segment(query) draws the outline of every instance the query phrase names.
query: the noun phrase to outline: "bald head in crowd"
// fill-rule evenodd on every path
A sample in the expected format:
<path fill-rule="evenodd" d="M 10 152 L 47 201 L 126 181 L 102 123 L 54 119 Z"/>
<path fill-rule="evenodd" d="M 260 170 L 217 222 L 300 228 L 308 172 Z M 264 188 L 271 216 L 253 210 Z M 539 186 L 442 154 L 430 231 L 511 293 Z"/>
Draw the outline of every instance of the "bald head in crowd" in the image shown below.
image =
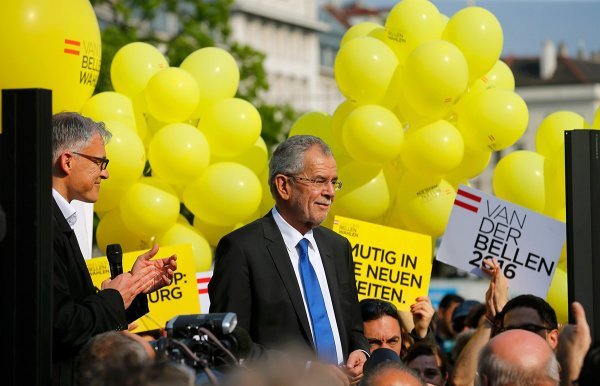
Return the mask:
<path fill-rule="evenodd" d="M 477 385 L 482 386 L 559 386 L 559 366 L 553 351 L 546 341 L 537 334 L 524 330 L 515 329 L 504 332 L 491 339 L 481 352 L 479 358 Z"/>
<path fill-rule="evenodd" d="M 386 361 L 379 364 L 370 371 L 365 371 L 365 375 L 360 384 L 362 386 L 425 386 L 425 383 L 421 380 L 416 372 L 398 360 L 399 361 Z"/>

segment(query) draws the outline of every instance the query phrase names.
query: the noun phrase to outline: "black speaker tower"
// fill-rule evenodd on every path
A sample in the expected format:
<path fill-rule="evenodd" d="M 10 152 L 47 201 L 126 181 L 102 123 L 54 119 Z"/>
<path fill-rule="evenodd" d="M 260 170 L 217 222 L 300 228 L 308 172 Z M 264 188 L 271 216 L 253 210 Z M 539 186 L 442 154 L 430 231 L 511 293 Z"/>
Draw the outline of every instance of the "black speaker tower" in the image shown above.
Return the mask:
<path fill-rule="evenodd" d="M 51 164 L 51 91 L 39 89 L 23 89 L 19 90 L 2 90 L 2 131 L 0 135 L 0 204 L 5 214 L 5 234 L 0 236 L 0 256 L 3 264 L 1 284 L 2 308 L 2 322 L 1 333 L 3 370 L 1 377 L 3 385 L 49 385 L 51 380 L 52 296 L 52 269 Z"/>
<path fill-rule="evenodd" d="M 573 130 L 565 132 L 565 152 L 567 215 L 567 256 L 569 304 L 576 300 L 582 303 L 586 312 L 586 316 L 590 326 L 593 340 L 600 339 L 600 130 Z M 570 314 L 570 323 L 574 322 Z"/>

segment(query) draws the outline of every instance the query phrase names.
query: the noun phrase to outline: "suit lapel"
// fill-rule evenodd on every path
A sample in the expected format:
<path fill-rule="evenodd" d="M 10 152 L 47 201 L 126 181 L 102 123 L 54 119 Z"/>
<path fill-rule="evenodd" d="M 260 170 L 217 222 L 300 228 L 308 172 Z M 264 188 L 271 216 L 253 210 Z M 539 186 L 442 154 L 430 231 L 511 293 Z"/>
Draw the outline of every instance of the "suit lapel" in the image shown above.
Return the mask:
<path fill-rule="evenodd" d="M 303 328 L 305 335 L 314 347 L 312 335 L 300 289 L 289 255 L 281 234 L 272 216 L 270 211 L 262 220 L 263 230 L 267 248 L 282 281 L 288 293 L 290 300 Z"/>

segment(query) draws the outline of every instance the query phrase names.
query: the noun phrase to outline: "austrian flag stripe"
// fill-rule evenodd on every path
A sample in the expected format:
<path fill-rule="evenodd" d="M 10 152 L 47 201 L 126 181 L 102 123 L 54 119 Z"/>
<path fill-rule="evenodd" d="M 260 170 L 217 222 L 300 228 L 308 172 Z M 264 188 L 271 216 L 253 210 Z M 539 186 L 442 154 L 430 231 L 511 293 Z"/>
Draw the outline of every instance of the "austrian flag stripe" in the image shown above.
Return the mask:
<path fill-rule="evenodd" d="M 210 277 L 207 277 L 203 278 L 197 278 L 198 292 L 200 294 L 206 294 L 208 293 L 208 289 L 207 287 L 210 280 Z"/>
<path fill-rule="evenodd" d="M 458 206 L 470 211 L 477 213 L 479 208 L 476 206 L 475 202 L 480 204 L 482 198 L 478 196 L 463 190 L 459 188 L 454 204 L 456 206 Z M 460 195 L 460 200 L 458 199 Z M 471 201 L 471 203 L 467 202 Z"/>
<path fill-rule="evenodd" d="M 80 52 L 80 47 L 81 43 L 79 41 L 67 39 L 64 39 L 65 48 L 64 49 L 64 53 L 69 54 L 75 55 L 79 56 Z"/>

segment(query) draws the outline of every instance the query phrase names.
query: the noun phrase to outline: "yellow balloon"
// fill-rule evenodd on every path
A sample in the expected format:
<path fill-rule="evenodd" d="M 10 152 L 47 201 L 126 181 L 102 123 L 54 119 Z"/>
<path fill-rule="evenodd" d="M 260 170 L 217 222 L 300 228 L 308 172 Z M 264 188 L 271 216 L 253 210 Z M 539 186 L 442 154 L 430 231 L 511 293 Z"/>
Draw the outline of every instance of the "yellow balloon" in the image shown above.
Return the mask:
<path fill-rule="evenodd" d="M 121 200 L 120 207 L 121 217 L 126 227 L 132 232 L 149 237 L 155 236 L 165 231 L 173 225 L 177 220 L 179 212 L 180 206 L 179 200 L 176 196 L 156 187 L 141 180 L 133 184 L 124 195 Z"/>
<path fill-rule="evenodd" d="M 488 166 L 491 158 L 492 152 L 486 148 L 482 150 L 478 148 L 464 145 L 463 157 L 461 163 L 445 177 L 445 179 L 455 181 L 470 179 L 480 175 Z"/>
<path fill-rule="evenodd" d="M 407 230 L 430 235 L 436 237 L 444 233 L 453 205 L 456 191 L 450 183 L 443 179 L 414 174 L 407 172 L 403 176 L 399 183 L 395 204 L 390 217 L 399 219 L 400 223 L 404 225 Z"/>
<path fill-rule="evenodd" d="M 459 166 L 463 158 L 464 148 L 462 137 L 458 130 L 451 124 L 443 119 L 416 129 L 410 128 L 406 133 L 403 149 L 400 155 L 402 161 L 406 169 L 416 173 L 421 172 L 428 174 L 441 176 L 451 171 Z"/>
<path fill-rule="evenodd" d="M 187 56 L 181 64 L 180 68 L 190 73 L 197 82 L 200 91 L 199 102 L 191 117 L 200 118 L 205 110 L 211 105 L 220 100 L 234 97 L 237 91 L 239 85 L 240 75 L 238 67 L 236 62 L 232 55 L 222 48 L 214 47 L 205 47 L 195 51 L 191 54 Z"/>
<path fill-rule="evenodd" d="M 371 104 L 380 102 L 385 94 L 398 62 L 394 53 L 386 44 L 372 37 L 359 37 L 349 41 L 340 48 L 336 57 L 334 65 L 334 73 L 336 82 L 342 94 L 350 100 L 364 104 Z"/>
<path fill-rule="evenodd" d="M 110 173 L 109 180 L 112 180 L 110 184 L 120 184 L 127 185 L 132 183 L 141 177 L 145 166 L 146 158 L 145 149 L 143 143 L 135 131 L 125 124 L 117 121 L 105 121 L 105 125 L 112 135 L 111 139 L 106 146 L 106 154 L 110 161 L 107 169 Z"/>
<path fill-rule="evenodd" d="M 336 213 L 340 215 L 356 219 L 368 221 L 376 218 L 384 214 L 389 207 L 390 199 L 388 187 L 383 170 L 378 166 L 363 164 L 356 162 L 351 162 L 343 167 L 340 171 L 339 175 L 340 179 L 344 183 L 342 189 L 336 194 L 334 206 L 336 207 Z"/>
<path fill-rule="evenodd" d="M 594 129 L 600 129 L 600 107 L 598 107 L 595 112 L 595 116 L 594 117 L 592 125 L 591 123 L 591 128 Z"/>
<path fill-rule="evenodd" d="M 495 168 L 493 176 L 493 187 L 495 195 L 500 198 L 541 213 L 543 212 L 545 204 L 544 181 L 544 157 L 537 153 L 523 150 L 511 152 L 500 160 Z"/>
<path fill-rule="evenodd" d="M 210 159 L 210 151 L 208 143 L 205 137 L 199 130 L 192 126 L 184 123 L 174 123 L 165 126 L 154 135 L 148 151 L 148 156 L 152 170 L 153 175 L 157 176 L 166 181 L 173 184 L 185 184 L 200 176 L 207 167 Z"/>
<path fill-rule="evenodd" d="M 552 306 L 556 313 L 558 322 L 564 324 L 568 323 L 568 276 L 566 271 L 557 268 L 555 272 L 546 297 L 546 301 Z"/>
<path fill-rule="evenodd" d="M 290 130 L 288 137 L 291 137 L 297 135 L 312 135 L 320 138 L 329 145 L 335 157 L 341 156 L 344 151 L 342 141 L 337 139 L 333 132 L 333 119 L 328 113 L 313 111 L 304 114 L 295 121 Z"/>
<path fill-rule="evenodd" d="M 210 246 L 216 247 L 221 238 L 235 229 L 235 225 L 220 226 L 211 224 L 204 222 L 197 217 L 194 217 L 193 223 L 193 227 L 207 240 Z"/>
<path fill-rule="evenodd" d="M 124 187 L 120 184 L 116 184 L 108 185 L 110 179 L 102 182 L 101 187 L 99 191 L 98 200 L 94 204 L 94 211 L 101 213 L 107 212 L 112 210 L 118 208 L 120 200 L 125 193 L 129 185 Z"/>
<path fill-rule="evenodd" d="M 230 162 L 238 163 L 247 167 L 253 171 L 258 177 L 263 170 L 268 166 L 268 150 L 265 141 L 259 136 L 254 145 L 244 152 L 238 155 L 231 157 L 221 157 L 217 156 L 211 157 L 211 163 Z"/>
<path fill-rule="evenodd" d="M 544 157 L 544 179 L 545 201 L 544 214 L 553 217 L 557 212 L 566 207 L 566 194 L 565 171 L 565 157 L 564 151 L 559 153 L 552 157 Z"/>
<path fill-rule="evenodd" d="M 449 112 L 453 104 L 467 89 L 468 81 L 468 67 L 464 56 L 458 48 L 451 43 L 440 40 L 435 40 L 424 43 L 413 50 L 406 60 L 402 82 L 402 91 L 407 102 L 418 114 L 437 118 L 441 118 Z"/>
<path fill-rule="evenodd" d="M 221 157 L 232 157 L 240 154 L 248 150 L 255 143 L 261 132 L 262 127 L 262 123 L 260 115 L 256 108 L 250 103 L 244 100 L 237 98 L 230 98 L 218 101 L 207 109 L 202 118 L 198 124 L 198 128 L 206 137 L 209 143 L 211 153 Z"/>
<path fill-rule="evenodd" d="M 120 244 L 124 252 L 148 249 L 152 244 L 149 237 L 144 237 L 130 231 L 125 225 L 121 217 L 121 212 L 117 209 L 104 214 L 101 218 L 96 230 L 96 239 L 98 247 L 101 251 L 106 252 L 106 245 L 116 243 Z"/>
<path fill-rule="evenodd" d="M 345 121 L 342 136 L 344 147 L 350 156 L 355 160 L 363 163 L 374 164 L 382 164 L 396 158 L 400 153 L 404 137 L 404 133 L 400 122 L 396 116 L 389 110 L 383 107 L 376 105 L 364 105 L 358 107 L 349 114 Z"/>
<path fill-rule="evenodd" d="M 472 6 L 463 8 L 454 14 L 449 20 L 442 34 L 442 38 L 456 45 L 463 53 L 468 63 L 470 80 L 474 80 L 486 74 L 494 65 L 500 57 L 503 45 L 503 34 L 501 26 L 496 17 L 489 11 L 480 7 Z"/>
<path fill-rule="evenodd" d="M 261 201 L 261 185 L 257 176 L 249 169 L 242 165 L 230 162 L 223 162 L 209 166 L 199 178 L 191 182 L 183 192 L 184 203 L 191 212 L 203 222 L 223 226 L 232 225 L 245 219 L 258 209 Z"/>
<path fill-rule="evenodd" d="M 259 180 L 261 185 L 261 201 L 258 211 L 263 215 L 270 211 L 274 207 L 275 203 L 274 199 L 271 193 L 269 182 L 269 169 L 270 168 L 266 167 L 259 176 Z"/>
<path fill-rule="evenodd" d="M 342 150 L 343 148 L 343 138 L 342 140 L 343 125 L 349 113 L 353 111 L 357 106 L 350 101 L 346 100 L 338 105 L 332 116 L 331 120 L 331 124 L 333 136 L 335 140 L 338 144 L 342 144 Z"/>
<path fill-rule="evenodd" d="M 556 111 L 545 117 L 537 128 L 535 142 L 536 140 L 536 151 L 541 154 L 547 157 L 554 157 L 560 153 L 564 153 L 564 131 L 568 131 L 576 129 L 585 129 L 585 120 L 580 114 L 569 111 Z"/>
<path fill-rule="evenodd" d="M 146 87 L 150 79 L 160 70 L 169 67 L 167 61 L 160 51 L 152 45 L 141 42 L 134 42 L 125 45 L 118 50 L 112 61 L 110 71 L 111 81 L 115 91 L 128 96 L 133 99 L 139 97 Z"/>
<path fill-rule="evenodd" d="M 170 67 L 159 71 L 149 79 L 145 92 L 145 96 L 148 112 L 158 120 L 167 123 L 179 122 L 190 118 L 198 105 L 200 94 L 197 81 L 187 72 L 179 68 Z"/>
<path fill-rule="evenodd" d="M 58 0 L 54 1 L 21 0 L 17 1 L 2 1 L 0 8 L 0 23 L 3 31 L 0 35 L 0 48 L 3 58 L 0 64 L 0 89 L 23 88 L 44 88 L 52 90 L 52 111 L 56 113 L 62 111 L 79 111 L 92 94 L 95 88 L 100 69 L 101 57 L 101 41 L 98 23 L 93 9 L 89 2 L 84 0 Z"/>
<path fill-rule="evenodd" d="M 488 149 L 494 151 L 505 149 L 516 143 L 526 130 L 529 119 L 529 114 L 527 106 L 522 98 L 514 92 L 498 88 L 491 88 L 478 95 L 474 96 L 465 109 L 464 113 L 458 116 L 457 126 L 463 136 L 465 143 L 483 150 Z"/>
<path fill-rule="evenodd" d="M 500 88 L 511 91 L 514 91 L 515 87 L 515 80 L 511 68 L 499 59 L 490 70 L 484 75 L 474 80 L 470 85 L 470 92 L 477 93 L 483 92 L 485 90 L 491 88 Z"/>
<path fill-rule="evenodd" d="M 349 28 L 344 34 L 340 43 L 340 47 L 349 41 L 355 38 L 360 37 L 368 36 L 373 31 L 384 27 L 378 23 L 365 21 L 366 22 L 361 22 L 354 25 Z"/>
<path fill-rule="evenodd" d="M 386 33 L 386 38 L 401 62 L 410 54 L 412 50 L 422 44 L 432 40 L 440 39 L 443 29 L 442 17 L 437 8 L 433 3 L 427 0 L 402 0 L 395 5 L 390 12 L 387 17 L 385 25 Z"/>
<path fill-rule="evenodd" d="M 114 92 L 101 92 L 93 96 L 86 102 L 81 111 L 81 114 L 96 121 L 116 121 L 127 125 L 132 131 L 137 133 L 136 122 L 132 102 L 127 96 Z"/>
<path fill-rule="evenodd" d="M 176 223 L 163 234 L 157 237 L 157 243 L 162 246 L 166 246 L 184 244 L 191 244 L 192 248 L 192 253 L 194 258 L 196 271 L 199 272 L 209 271 L 212 264 L 212 252 L 208 241 L 197 232 L 193 227 Z"/>

